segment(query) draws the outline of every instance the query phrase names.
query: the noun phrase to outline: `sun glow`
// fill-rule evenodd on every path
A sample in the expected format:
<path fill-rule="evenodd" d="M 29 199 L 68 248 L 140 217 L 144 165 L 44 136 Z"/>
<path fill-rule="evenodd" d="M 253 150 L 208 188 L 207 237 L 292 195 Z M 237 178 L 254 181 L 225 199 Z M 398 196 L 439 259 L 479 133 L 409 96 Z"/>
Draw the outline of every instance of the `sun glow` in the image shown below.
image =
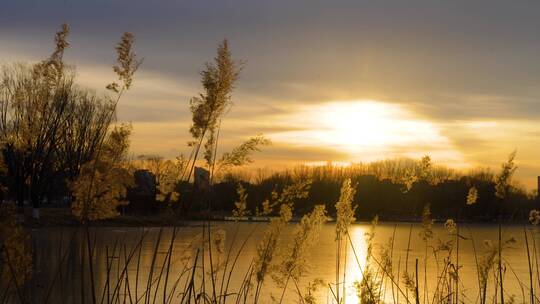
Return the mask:
<path fill-rule="evenodd" d="M 353 151 L 359 150 L 363 147 L 381 147 L 390 142 L 396 142 L 404 140 L 399 133 L 399 129 L 396 124 L 398 116 L 401 114 L 394 108 L 382 103 L 370 102 L 355 102 L 351 103 L 339 102 L 328 104 L 322 107 L 317 115 L 320 117 L 321 125 L 322 129 L 318 136 L 321 141 L 333 144 L 346 149 Z"/>
<path fill-rule="evenodd" d="M 331 102 L 299 109 L 296 113 L 286 119 L 295 130 L 278 133 L 273 135 L 274 140 L 302 146 L 312 146 L 335 150 L 349 155 L 348 161 L 366 161 L 396 156 L 417 157 L 427 154 L 444 161 L 462 161 L 461 156 L 453 149 L 449 140 L 442 135 L 437 125 L 431 122 L 421 119 L 409 111 L 396 104 L 367 100 L 356 100 L 354 101 L 341 101 Z"/>

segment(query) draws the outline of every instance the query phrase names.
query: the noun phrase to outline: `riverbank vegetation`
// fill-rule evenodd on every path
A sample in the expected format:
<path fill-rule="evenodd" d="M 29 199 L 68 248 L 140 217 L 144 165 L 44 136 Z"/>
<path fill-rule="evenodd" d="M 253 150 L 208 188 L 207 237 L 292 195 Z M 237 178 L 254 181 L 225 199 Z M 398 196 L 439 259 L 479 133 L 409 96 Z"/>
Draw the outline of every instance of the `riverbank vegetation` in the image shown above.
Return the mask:
<path fill-rule="evenodd" d="M 421 218 L 423 208 L 426 203 L 430 204 L 433 216 L 438 219 L 453 218 L 460 221 L 495 221 L 501 217 L 505 220 L 522 221 L 527 219 L 529 211 L 538 207 L 537 193 L 528 191 L 511 179 L 516 167 L 514 159 L 515 155 L 513 152 L 502 166 L 511 166 L 510 171 L 497 172 L 487 169 L 475 169 L 468 171 L 456 171 L 443 166 L 434 165 L 427 156 L 420 160 L 402 159 L 386 160 L 343 167 L 329 165 L 325 166 L 301 166 L 265 175 L 253 173 L 252 175 L 232 175 L 225 177 L 223 181 L 215 185 L 216 199 L 215 207 L 224 211 L 233 209 L 236 183 L 240 183 L 248 195 L 247 209 L 256 214 L 257 202 L 272 194 L 272 192 L 298 180 L 311 180 L 312 186 L 306 198 L 296 201 L 296 212 L 301 215 L 312 209 L 314 201 L 329 202 L 335 201 L 339 198 L 340 188 L 344 180 L 351 179 L 355 188 L 355 200 L 363 202 L 355 211 L 357 218 L 368 220 L 376 215 L 387 220 L 417 220 Z M 336 210 L 332 204 L 327 204 L 326 208 L 331 216 L 335 218 Z M 498 186 L 503 181 L 506 186 Z"/>

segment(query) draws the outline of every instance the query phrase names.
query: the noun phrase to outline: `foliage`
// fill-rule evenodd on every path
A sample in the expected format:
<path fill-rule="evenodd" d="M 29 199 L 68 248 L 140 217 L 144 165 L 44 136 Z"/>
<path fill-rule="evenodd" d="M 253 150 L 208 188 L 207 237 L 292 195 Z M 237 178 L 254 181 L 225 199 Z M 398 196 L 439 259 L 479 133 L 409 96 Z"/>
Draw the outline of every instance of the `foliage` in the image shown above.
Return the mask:
<path fill-rule="evenodd" d="M 99 158 L 90 163 L 85 164 L 82 169 L 80 174 L 71 186 L 75 199 L 72 205 L 72 212 L 77 219 L 82 222 L 111 218 L 118 215 L 118 207 L 128 203 L 124 200 L 128 186 L 134 185 L 133 176 L 129 169 L 125 166 L 125 162 L 129 145 L 129 136 L 131 132 L 131 125 L 122 125 L 113 129 L 107 138 L 103 146 L 103 150 Z"/>
<path fill-rule="evenodd" d="M 234 88 L 234 83 L 238 78 L 240 70 L 240 65 L 232 59 L 232 57 L 227 40 L 224 40 L 218 47 L 216 56 L 213 62 L 207 63 L 205 68 L 201 73 L 201 81 L 204 92 L 190 100 L 190 110 L 192 113 L 192 123 L 190 130 L 193 140 L 188 145 L 193 147 L 194 151 L 191 166 L 187 178 L 189 181 L 200 150 L 204 140 L 204 158 L 209 168 L 214 166 L 220 124 L 223 116 L 232 105 L 232 92 Z"/>
<path fill-rule="evenodd" d="M 540 222 L 540 211 L 534 209 L 529 212 L 529 222 L 533 225 L 538 225 Z"/>
<path fill-rule="evenodd" d="M 236 167 L 245 165 L 254 162 L 251 158 L 251 153 L 260 151 L 260 147 L 268 145 L 272 142 L 270 140 L 261 135 L 253 137 L 241 144 L 240 146 L 236 147 L 230 152 L 223 153 L 223 154 L 217 163 L 217 171 L 226 170 L 232 167 Z"/>
<path fill-rule="evenodd" d="M 419 233 L 420 237 L 425 241 L 426 241 L 433 238 L 433 230 L 432 228 L 433 224 L 433 220 L 431 217 L 431 213 L 429 204 L 428 204 L 424 206 L 424 207 L 422 215 L 422 229 Z"/>
<path fill-rule="evenodd" d="M 316 279 L 312 281 L 314 282 L 309 282 L 307 287 L 306 288 L 306 293 L 303 298 L 303 303 L 310 304 L 314 304 L 318 303 L 318 302 L 315 297 L 315 293 L 321 288 L 325 286 L 324 281 L 321 279 Z"/>
<path fill-rule="evenodd" d="M 497 268 L 496 266 L 503 262 L 498 260 L 499 253 L 515 244 L 516 240 L 512 237 L 503 240 L 502 244 L 494 245 L 491 240 L 484 240 L 483 244 L 484 246 L 484 251 L 481 256 L 477 265 L 478 269 L 478 274 L 480 285 L 480 292 L 483 296 L 482 295 L 481 303 L 486 303 L 486 296 L 485 296 L 488 285 L 489 276 L 492 271 L 496 281 L 503 279 L 497 277 Z M 494 285 L 497 286 L 498 282 L 494 282 Z"/>
<path fill-rule="evenodd" d="M 133 75 L 140 64 L 132 50 L 134 38 L 132 34 L 126 33 L 116 49 L 118 53 L 117 63 L 113 68 L 123 85 L 113 83 L 107 87 L 117 94 L 114 98 L 110 96 L 100 96 L 77 85 L 74 68 L 63 62 L 64 53 L 69 45 L 68 41 L 69 27 L 64 24 L 55 36 L 55 49 L 50 57 L 34 65 L 21 64 L 2 67 L 0 86 L 0 138 L 1 148 L 8 171 L 8 186 L 21 207 L 28 196 L 34 207 L 38 208 L 43 200 L 70 195 L 67 191 L 67 184 L 73 183 L 84 169 L 87 176 L 89 168 L 97 166 L 88 164 L 101 156 L 103 143 L 111 132 L 110 127 L 115 120 L 116 107 L 122 93 L 131 87 Z"/>
<path fill-rule="evenodd" d="M 517 168 L 514 161 L 516 155 L 516 151 L 514 151 L 508 156 L 508 160 L 502 164 L 501 172 L 497 175 L 496 180 L 495 188 L 496 192 L 495 193 L 496 197 L 502 200 L 506 199 L 510 193 L 511 183 L 511 179 Z"/>
<path fill-rule="evenodd" d="M 73 90 L 73 101 L 69 106 L 72 113 L 69 119 L 69 124 L 65 126 L 60 143 L 57 147 L 58 163 L 58 170 L 64 172 L 58 175 L 65 175 L 69 181 L 73 181 L 78 175 L 83 165 L 93 159 L 99 149 L 99 145 L 105 138 L 109 129 L 114 112 L 114 104 L 110 97 L 99 97 L 87 90 Z"/>
<path fill-rule="evenodd" d="M 181 155 L 173 159 L 164 159 L 161 157 L 156 155 L 146 156 L 145 155 L 139 156 L 139 161 L 134 165 L 139 168 L 147 170 L 154 175 L 157 189 L 156 196 L 157 201 L 165 203 L 170 206 L 178 202 L 180 195 L 177 190 L 177 184 L 181 179 L 183 173 L 187 165 L 187 161 L 182 153 Z"/>
<path fill-rule="evenodd" d="M 456 233 L 457 225 L 453 219 L 447 219 L 444 224 L 444 226 L 450 234 L 452 234 Z"/>
<path fill-rule="evenodd" d="M 137 71 L 143 60 L 139 60 L 133 50 L 133 46 L 135 39 L 133 34 L 129 32 L 125 32 L 116 48 L 117 54 L 117 63 L 113 66 L 113 70 L 118 76 L 118 78 L 121 82 L 121 87 L 117 82 L 113 82 L 107 86 L 107 89 L 119 94 L 125 90 L 130 89 L 133 81 L 133 74 Z"/>
<path fill-rule="evenodd" d="M 265 279 L 271 269 L 275 254 L 278 249 L 279 241 L 283 230 L 292 218 L 293 206 L 295 199 L 306 197 L 311 183 L 310 181 L 300 181 L 292 185 L 285 187 L 280 195 L 276 191 L 272 192 L 272 198 L 263 202 L 263 208 L 268 215 L 275 208 L 279 208 L 279 216 L 271 219 L 263 238 L 257 247 L 257 252 L 254 261 L 254 272 L 257 284 L 255 291 L 255 299 L 257 299 Z M 323 209 L 318 209 L 316 214 L 320 213 Z M 305 224 L 309 223 L 309 218 L 306 218 Z"/>
<path fill-rule="evenodd" d="M 74 116 L 71 106 L 78 95 L 78 91 L 74 86 L 74 74 L 72 70 L 66 67 L 63 61 L 63 55 L 66 48 L 69 44 L 66 39 L 69 31 L 68 25 L 63 25 L 55 37 L 56 47 L 52 55 L 47 59 L 32 66 L 22 65 L 3 66 L 0 84 L 0 141 L 2 145 L 2 150 L 11 180 L 11 188 L 16 194 L 19 205 L 24 201 L 24 189 L 28 188 L 33 206 L 38 207 L 47 189 L 47 185 L 54 174 L 57 151 L 65 132 Z"/>
<path fill-rule="evenodd" d="M 414 182 L 409 191 L 402 192 L 404 179 L 400 178 L 400 174 L 407 174 L 407 168 L 419 167 L 420 161 L 397 159 L 347 166 L 297 166 L 273 172 L 269 170 L 236 170 L 216 180 L 212 188 L 216 194 L 214 206 L 216 210 L 233 211 L 237 200 L 236 189 L 240 181 L 248 194 L 247 209 L 253 214 L 265 214 L 264 208 L 260 209 L 260 202 L 268 198 L 263 207 L 268 204 L 277 193 L 286 186 L 302 180 L 310 180 L 312 185 L 305 199 L 295 200 L 295 214 L 302 215 L 311 211 L 317 202 L 339 202 L 341 186 L 345 180 L 350 179 L 353 187 L 356 192 L 355 197 L 361 197 L 363 202 L 356 207 L 354 214 L 357 219 L 369 220 L 378 214 L 383 220 L 408 219 L 421 217 L 425 203 L 430 201 L 430 209 L 434 218 L 441 219 L 452 218 L 461 220 L 466 219 L 481 221 L 489 221 L 501 215 L 509 219 L 526 219 L 525 215 L 532 209 L 537 209 L 537 197 L 531 195 L 519 185 L 511 184 L 503 213 L 499 213 L 498 208 L 494 208 L 500 201 L 495 195 L 495 176 L 490 170 L 479 168 L 468 171 L 457 171 L 433 164 L 432 179 L 437 182 L 428 183 L 421 181 Z M 335 204 L 327 203 L 326 207 L 329 215 L 336 217 Z M 476 203 L 467 206 L 467 197 L 473 199 L 476 188 Z"/>
<path fill-rule="evenodd" d="M 478 199 L 478 190 L 474 186 L 470 188 L 468 193 L 467 195 L 466 204 L 468 205 L 472 205 L 476 203 Z"/>
<path fill-rule="evenodd" d="M 362 277 L 360 281 L 355 281 L 354 285 L 358 299 L 362 304 L 373 303 L 377 303 L 380 299 L 379 289 L 382 283 L 375 271 L 376 268 L 373 262 L 373 250 L 375 245 L 374 240 L 377 226 L 379 220 L 377 216 L 375 216 L 371 223 L 370 229 L 365 233 L 366 251 L 365 266 L 362 272 Z"/>
<path fill-rule="evenodd" d="M 349 226 L 355 221 L 355 212 L 356 206 L 353 206 L 353 201 L 355 193 L 354 187 L 352 187 L 350 179 L 346 179 L 343 183 L 341 190 L 340 200 L 335 204 L 337 217 L 336 226 L 336 238 L 340 238 L 348 233 Z"/>
<path fill-rule="evenodd" d="M 206 63 L 206 69 L 201 72 L 201 82 L 205 91 L 200 96 L 192 98 L 190 102 L 191 111 L 193 115 L 192 119 L 193 121 L 190 131 L 194 139 L 199 139 L 204 136 L 207 132 L 215 132 L 219 119 L 231 102 L 231 94 L 234 87 L 234 83 L 237 79 L 239 74 L 238 64 L 233 61 L 228 45 L 228 41 L 224 40 L 218 47 L 216 56 L 213 63 Z M 211 142 L 213 139 L 207 139 Z"/>
<path fill-rule="evenodd" d="M 257 248 L 257 252 L 254 264 L 255 273 L 258 284 L 261 285 L 267 275 L 274 257 L 274 253 L 276 252 L 279 239 L 283 230 L 292 217 L 292 210 L 291 206 L 287 204 L 280 205 L 279 216 L 280 217 L 272 218 L 261 242 Z"/>
<path fill-rule="evenodd" d="M 316 243 L 322 226 L 326 221 L 326 213 L 324 205 L 317 205 L 312 212 L 303 216 L 293 233 L 293 237 L 284 250 L 280 253 L 281 258 L 275 269 L 274 280 L 281 286 L 285 286 L 290 278 L 298 281 L 305 272 L 309 266 L 308 259 L 310 250 Z"/>
<path fill-rule="evenodd" d="M 286 185 L 280 193 L 275 189 L 271 192 L 270 198 L 266 199 L 262 204 L 262 210 L 257 209 L 257 215 L 268 215 L 272 214 L 275 210 L 283 205 L 293 206 L 295 200 L 302 199 L 308 197 L 311 186 L 311 180 L 299 180 L 294 183 L 289 185 Z"/>
<path fill-rule="evenodd" d="M 95 156 L 92 161 L 85 164 L 76 180 L 71 183 L 70 187 L 75 198 L 71 208 L 74 215 L 79 221 L 84 222 L 110 218 L 118 215 L 118 207 L 129 203 L 124 200 L 128 187 L 134 184 L 133 175 L 128 169 L 124 167 L 129 145 L 129 138 L 131 131 L 131 125 L 120 125 L 111 130 L 107 137 L 98 142 Z M 131 87 L 134 74 L 143 61 L 137 59 L 133 49 L 134 37 L 131 33 L 125 32 L 116 48 L 117 54 L 117 64 L 112 67 L 121 82 L 121 86 L 115 82 L 106 87 L 117 94 L 116 99 L 113 103 L 109 124 L 113 121 L 117 105 L 123 93 Z"/>
<path fill-rule="evenodd" d="M 237 189 L 238 199 L 239 200 L 235 202 L 235 208 L 233 211 L 233 216 L 238 217 L 242 217 L 249 214 L 249 212 L 247 209 L 247 197 L 248 195 L 245 188 L 243 187 L 241 183 L 239 183 Z"/>
<path fill-rule="evenodd" d="M 425 155 L 427 156 L 422 157 L 420 164 L 419 173 L 418 175 L 421 180 L 425 180 L 427 181 L 431 180 L 432 176 L 432 167 L 433 167 L 431 159 L 429 155 Z"/>

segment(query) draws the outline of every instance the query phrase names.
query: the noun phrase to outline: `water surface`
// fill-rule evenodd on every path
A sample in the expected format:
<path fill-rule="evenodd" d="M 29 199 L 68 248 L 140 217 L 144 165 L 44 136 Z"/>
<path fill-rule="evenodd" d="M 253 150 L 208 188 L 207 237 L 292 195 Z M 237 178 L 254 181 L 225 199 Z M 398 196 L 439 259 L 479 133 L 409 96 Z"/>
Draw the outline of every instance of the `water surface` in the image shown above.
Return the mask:
<path fill-rule="evenodd" d="M 123 296 L 129 294 L 134 298 L 135 292 L 143 303 L 151 272 L 155 285 L 161 274 L 158 291 L 148 297 L 156 298 L 156 303 L 163 303 L 162 293 L 164 282 L 162 270 L 167 263 L 167 253 L 173 232 L 172 228 L 154 228 L 91 228 L 91 239 L 95 240 L 94 259 L 94 272 L 98 301 L 103 297 L 106 304 L 107 294 L 113 294 L 117 278 L 121 275 L 124 261 L 145 232 L 140 253 L 136 253 L 132 261 L 139 262 L 139 272 L 137 273 L 137 262 L 131 262 L 128 267 L 129 288 L 124 284 L 117 290 Z M 90 272 L 88 268 L 81 269 L 81 258 L 88 258 L 85 247 L 85 234 L 73 228 L 46 228 L 32 231 L 32 241 L 35 249 L 34 262 L 35 266 L 32 293 L 33 300 L 44 299 L 51 282 L 56 282 L 49 297 L 55 302 L 60 302 L 63 298 L 65 303 L 81 302 L 81 297 L 91 300 Z M 433 251 L 442 242 L 454 239 L 440 223 L 433 226 L 434 238 L 427 245 L 419 235 L 422 229 L 421 223 L 381 223 L 376 227 L 373 251 L 377 262 L 381 261 L 380 254 L 385 246 L 390 246 L 394 276 L 401 278 L 406 268 L 409 273 L 414 273 L 417 258 L 419 265 L 419 280 L 421 298 L 427 289 L 429 299 L 438 282 L 439 276 L 444 266 L 443 258 L 448 254 L 440 250 L 437 263 Z M 460 226 L 459 256 L 453 250 L 451 258 L 453 263 L 459 258 L 460 292 L 464 293 L 463 302 L 472 303 L 478 302 L 478 288 L 477 261 L 488 250 L 484 244 L 490 239 L 495 246 L 498 241 L 498 226 L 493 224 L 464 224 Z M 216 253 L 213 257 L 214 261 L 224 261 L 232 244 L 231 259 L 235 256 L 242 243 L 247 240 L 239 256 L 230 282 L 229 291 L 233 293 L 227 302 L 235 303 L 234 293 L 238 291 L 256 253 L 258 244 L 263 237 L 267 223 L 253 223 L 213 222 L 211 233 L 222 229 L 225 233 L 225 250 L 222 254 Z M 303 293 L 307 285 L 315 279 L 322 279 L 326 284 L 315 293 L 319 303 L 332 303 L 332 293 L 329 288 L 336 289 L 336 246 L 334 225 L 330 222 L 324 226 L 316 243 L 312 245 L 308 257 L 308 270 L 297 284 Z M 506 263 L 504 278 L 506 295 L 515 295 L 517 302 L 528 301 L 528 263 L 522 225 L 504 225 L 502 229 L 503 239 L 514 238 L 516 242 L 503 251 L 503 258 Z M 174 243 L 168 282 L 169 292 L 176 284 L 178 292 L 170 299 L 174 304 L 180 300 L 185 281 L 181 276 L 192 262 L 189 258 L 195 255 L 194 248 L 203 231 L 200 223 L 191 223 L 185 227 L 179 227 Z M 346 270 L 344 280 L 340 274 L 340 291 L 345 285 L 346 303 L 358 303 L 354 282 L 362 279 L 362 270 L 365 266 L 366 248 L 365 234 L 371 227 L 371 223 L 357 223 L 352 226 L 350 234 L 354 247 L 354 251 L 350 247 L 341 254 L 346 257 L 341 264 Z M 385 284 L 385 302 L 391 303 L 395 301 L 406 303 L 403 293 L 408 293 L 400 278 L 400 292 L 387 280 Z M 270 302 L 270 296 L 281 297 L 282 290 L 268 277 L 264 285 L 261 298 L 264 304 Z M 295 288 L 290 284 L 283 303 L 295 303 L 298 299 Z M 283 234 L 283 244 L 288 244 L 297 224 L 290 224 Z M 540 242 L 536 228 L 530 231 L 535 243 Z M 488 295 L 494 296 L 494 287 L 492 283 L 488 287 Z M 427 250 L 427 267 L 423 268 Z M 535 253 L 531 252 L 534 267 Z M 109 288 L 104 287 L 107 282 L 109 276 Z M 533 239 L 529 239 L 532 251 Z M 218 275 L 218 286 L 222 276 Z M 206 268 L 209 262 L 206 254 Z M 62 260 L 61 272 L 58 266 Z M 85 279 L 81 281 L 81 271 Z M 79 292 L 84 285 L 84 293 Z M 157 243 L 159 235 L 162 239 Z M 406 263 L 408 246 L 408 262 Z M 390 242 L 393 235 L 394 243 Z M 427 279 L 423 278 L 426 271 Z"/>

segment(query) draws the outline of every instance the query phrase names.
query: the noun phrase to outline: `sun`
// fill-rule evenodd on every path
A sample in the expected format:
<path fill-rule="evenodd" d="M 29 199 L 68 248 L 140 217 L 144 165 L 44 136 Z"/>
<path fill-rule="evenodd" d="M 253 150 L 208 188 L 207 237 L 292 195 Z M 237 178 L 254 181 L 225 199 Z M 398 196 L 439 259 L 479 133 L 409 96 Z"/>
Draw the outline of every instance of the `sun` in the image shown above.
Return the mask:
<path fill-rule="evenodd" d="M 318 122 L 313 131 L 314 140 L 336 148 L 341 151 L 347 151 L 351 153 L 375 151 L 379 153 L 386 153 L 415 145 L 419 147 L 427 143 L 439 142 L 444 139 L 440 135 L 438 130 L 432 123 L 418 119 L 408 111 L 399 106 L 394 104 L 368 100 L 361 100 L 357 101 L 346 101 L 330 102 L 313 109 L 311 117 Z"/>
<path fill-rule="evenodd" d="M 337 102 L 329 103 L 321 107 L 318 116 L 320 117 L 321 129 L 318 135 L 319 139 L 323 142 L 329 143 L 351 151 L 356 151 L 366 147 L 375 148 L 380 148 L 391 142 L 395 143 L 402 140 L 398 135 L 399 131 L 395 124 L 402 115 L 394 108 L 385 104 L 372 101 L 362 101 L 358 102 Z"/>
<path fill-rule="evenodd" d="M 396 157 L 407 157 L 418 158 L 428 153 L 435 158 L 444 161 L 462 163 L 462 156 L 455 149 L 450 141 L 441 131 L 441 127 L 434 122 L 421 118 L 414 112 L 398 104 L 371 100 L 348 100 L 346 101 L 333 101 L 320 104 L 303 106 L 296 109 L 291 109 L 291 113 L 276 120 L 281 120 L 289 130 L 272 134 L 272 139 L 278 142 L 283 142 L 293 146 L 298 146 L 310 149 L 316 148 L 322 151 L 334 150 L 345 157 L 333 160 L 353 162 L 373 160 Z"/>

